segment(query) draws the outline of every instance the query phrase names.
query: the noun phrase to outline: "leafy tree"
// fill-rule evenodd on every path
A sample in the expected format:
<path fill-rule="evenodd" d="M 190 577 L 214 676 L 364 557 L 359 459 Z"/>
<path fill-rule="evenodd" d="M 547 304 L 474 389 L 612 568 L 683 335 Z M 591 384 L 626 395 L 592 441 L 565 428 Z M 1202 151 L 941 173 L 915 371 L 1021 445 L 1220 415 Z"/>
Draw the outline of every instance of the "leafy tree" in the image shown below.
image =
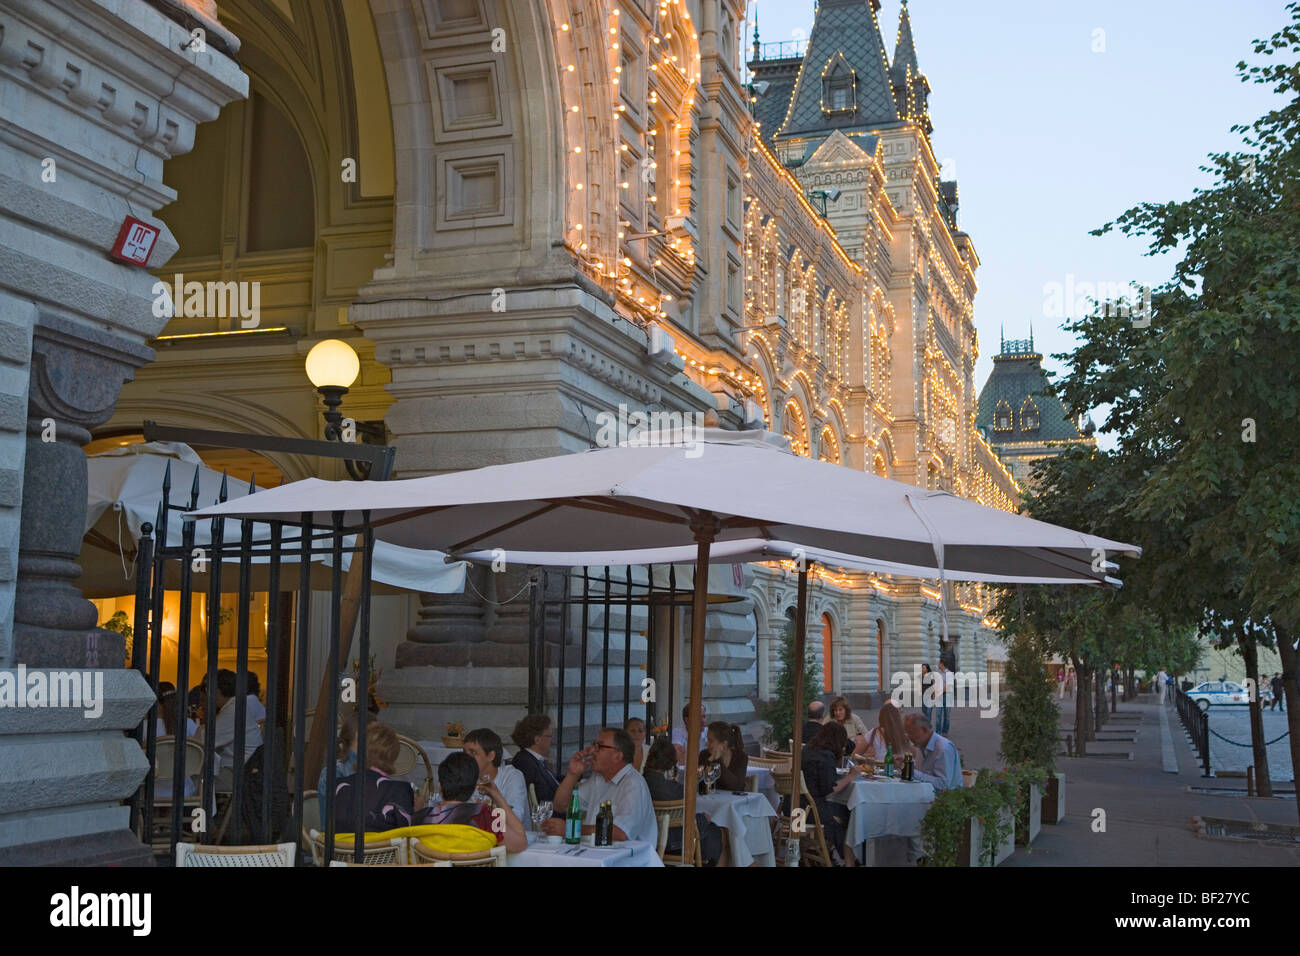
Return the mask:
<path fill-rule="evenodd" d="M 1140 458 L 1145 470 L 1124 509 L 1145 527 L 1163 524 L 1186 547 L 1166 550 L 1170 559 L 1153 581 L 1152 602 L 1195 615 L 1201 625 L 1234 635 L 1243 649 L 1276 640 L 1284 671 L 1293 766 L 1300 767 L 1300 696 L 1296 684 L 1300 619 L 1300 461 L 1294 438 L 1300 430 L 1300 56 L 1300 2 L 1286 5 L 1289 23 L 1269 40 L 1257 41 L 1253 50 L 1267 61 L 1237 66 L 1242 81 L 1267 84 L 1287 101 L 1250 125 L 1235 127 L 1248 151 L 1210 155 L 1206 169 L 1216 182 L 1184 201 L 1141 204 L 1097 231 L 1147 237 L 1150 255 L 1179 250 L 1181 257 L 1169 282 L 1157 291 L 1152 327 L 1123 335 L 1142 334 L 1159 370 L 1158 386 L 1125 403 L 1113 424 L 1121 426 L 1121 449 Z M 1262 733 L 1257 702 L 1251 708 L 1257 767 L 1263 759 Z M 1121 367 L 1136 375 L 1131 357 L 1098 373 L 1103 378 Z"/>
<path fill-rule="evenodd" d="M 772 725 L 766 741 L 781 747 L 794 736 L 795 728 L 802 726 L 802 718 L 796 723 L 792 712 L 795 684 L 795 630 L 793 622 L 785 622 L 778 638 L 780 670 L 776 678 L 773 698 L 761 707 L 762 718 Z M 803 678 L 803 698 L 805 705 L 819 697 L 822 691 L 819 665 L 813 648 L 806 644 Z"/>

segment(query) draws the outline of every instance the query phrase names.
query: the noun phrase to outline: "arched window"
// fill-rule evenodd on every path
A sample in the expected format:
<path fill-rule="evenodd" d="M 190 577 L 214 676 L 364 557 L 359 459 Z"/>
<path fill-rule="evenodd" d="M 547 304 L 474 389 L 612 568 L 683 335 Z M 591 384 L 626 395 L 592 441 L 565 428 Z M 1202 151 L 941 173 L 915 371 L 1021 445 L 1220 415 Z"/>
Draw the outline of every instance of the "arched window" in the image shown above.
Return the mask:
<path fill-rule="evenodd" d="M 822 618 L 823 682 L 823 690 L 828 694 L 834 692 L 833 679 L 833 626 L 832 619 L 829 613 L 823 613 Z"/>

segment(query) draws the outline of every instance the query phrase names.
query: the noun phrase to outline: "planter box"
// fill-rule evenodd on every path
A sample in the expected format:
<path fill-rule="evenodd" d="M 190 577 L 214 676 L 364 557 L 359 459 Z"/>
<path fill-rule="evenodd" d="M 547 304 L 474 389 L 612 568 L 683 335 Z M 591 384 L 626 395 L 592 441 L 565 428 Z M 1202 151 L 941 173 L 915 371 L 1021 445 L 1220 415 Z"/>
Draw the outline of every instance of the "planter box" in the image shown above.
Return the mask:
<path fill-rule="evenodd" d="M 1047 779 L 1046 791 L 1043 795 L 1041 819 L 1042 824 L 1056 825 L 1063 820 L 1065 813 L 1065 793 L 1066 787 L 1065 774 L 1058 772 Z"/>
<path fill-rule="evenodd" d="M 968 819 L 963 841 L 963 845 L 959 853 L 958 866 L 978 867 L 986 865 L 980 858 L 980 848 L 983 842 L 983 827 L 976 818 Z M 1010 826 L 1010 831 L 1004 841 L 998 846 L 992 866 L 996 866 L 1013 854 L 1015 847 L 1015 827 L 1014 816 L 1010 810 L 1003 808 L 999 813 L 1001 821 Z"/>
<path fill-rule="evenodd" d="M 1031 785 L 1029 793 L 1028 824 L 1028 832 L 1016 832 L 1016 842 L 1021 845 L 1029 845 L 1038 835 L 1041 829 L 1044 810 L 1044 802 L 1043 795 L 1037 785 Z"/>

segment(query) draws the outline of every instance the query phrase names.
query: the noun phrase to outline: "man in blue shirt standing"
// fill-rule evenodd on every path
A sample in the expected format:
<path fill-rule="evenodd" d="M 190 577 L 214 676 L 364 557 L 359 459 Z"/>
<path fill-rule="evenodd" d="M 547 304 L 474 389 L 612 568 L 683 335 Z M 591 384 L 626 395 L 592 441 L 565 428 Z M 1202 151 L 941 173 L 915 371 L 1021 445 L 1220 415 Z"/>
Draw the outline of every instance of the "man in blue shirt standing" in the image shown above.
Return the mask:
<path fill-rule="evenodd" d="M 921 753 L 914 769 L 914 779 L 932 784 L 936 791 L 961 788 L 963 784 L 960 758 L 954 743 L 932 729 L 930 721 L 923 714 L 913 713 L 905 719 L 905 733 Z"/>

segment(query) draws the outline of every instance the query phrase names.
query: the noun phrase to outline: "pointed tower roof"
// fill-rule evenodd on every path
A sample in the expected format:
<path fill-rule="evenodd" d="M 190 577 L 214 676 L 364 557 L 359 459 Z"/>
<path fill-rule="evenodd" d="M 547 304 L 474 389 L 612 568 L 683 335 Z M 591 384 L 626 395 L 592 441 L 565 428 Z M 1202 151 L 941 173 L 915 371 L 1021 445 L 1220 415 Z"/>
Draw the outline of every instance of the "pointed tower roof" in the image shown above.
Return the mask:
<path fill-rule="evenodd" d="M 928 114 L 928 96 L 930 89 L 928 82 L 919 67 L 907 3 L 903 0 L 901 7 L 898 31 L 894 52 L 894 61 L 890 71 L 890 81 L 900 119 L 918 122 L 928 134 L 932 129 Z"/>
<path fill-rule="evenodd" d="M 920 73 L 906 0 L 904 0 L 901 7 L 898 31 L 891 74 L 905 79 L 909 69 L 914 76 Z"/>
<path fill-rule="evenodd" d="M 821 0 L 818 6 L 807 49 L 783 124 L 775 135 L 776 139 L 852 130 L 863 131 L 899 123 L 899 116 L 889 77 L 889 67 L 876 14 L 880 0 Z"/>

